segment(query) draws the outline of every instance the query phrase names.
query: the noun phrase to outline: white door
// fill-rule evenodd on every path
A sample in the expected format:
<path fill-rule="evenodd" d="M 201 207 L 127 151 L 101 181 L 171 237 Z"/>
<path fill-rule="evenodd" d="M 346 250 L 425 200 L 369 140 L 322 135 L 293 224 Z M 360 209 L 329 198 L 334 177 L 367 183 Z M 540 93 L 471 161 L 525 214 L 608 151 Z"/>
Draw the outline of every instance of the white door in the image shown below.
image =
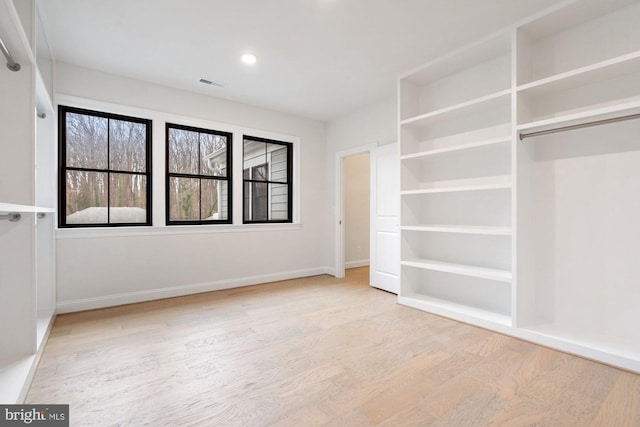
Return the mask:
<path fill-rule="evenodd" d="M 373 149 L 371 157 L 371 233 L 370 252 L 370 285 L 396 294 L 399 292 L 400 256 L 400 236 L 399 232 L 400 214 L 400 166 L 398 150 L 398 144 L 394 143 Z"/>

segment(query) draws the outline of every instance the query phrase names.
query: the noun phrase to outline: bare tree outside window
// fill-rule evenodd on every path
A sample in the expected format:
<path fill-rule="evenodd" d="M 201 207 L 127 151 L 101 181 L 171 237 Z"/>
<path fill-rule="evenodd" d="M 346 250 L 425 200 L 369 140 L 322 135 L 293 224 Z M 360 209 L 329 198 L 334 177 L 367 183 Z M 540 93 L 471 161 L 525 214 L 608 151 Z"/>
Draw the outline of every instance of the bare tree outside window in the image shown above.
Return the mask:
<path fill-rule="evenodd" d="M 167 124 L 167 224 L 230 223 L 231 193 L 230 195 L 231 134 L 217 131 L 171 124 Z"/>
<path fill-rule="evenodd" d="M 147 120 L 61 106 L 59 115 L 60 123 L 60 159 L 65 160 L 61 166 L 60 186 L 60 206 L 65 208 L 60 220 L 60 226 L 150 225 L 149 201 L 150 197 L 150 143 L 151 121 Z"/>

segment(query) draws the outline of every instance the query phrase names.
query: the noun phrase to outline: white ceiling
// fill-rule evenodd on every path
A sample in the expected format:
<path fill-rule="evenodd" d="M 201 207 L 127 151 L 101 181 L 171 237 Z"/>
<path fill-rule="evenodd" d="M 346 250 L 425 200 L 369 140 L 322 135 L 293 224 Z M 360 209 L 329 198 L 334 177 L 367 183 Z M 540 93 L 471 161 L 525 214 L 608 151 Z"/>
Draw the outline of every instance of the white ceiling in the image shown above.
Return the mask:
<path fill-rule="evenodd" d="M 394 94 L 397 76 L 440 55 L 508 25 L 557 2 L 557 0 L 158 0 L 41 0 L 38 4 L 56 60 L 129 77 L 321 120 L 329 120 Z M 240 55 L 248 50 L 258 55 L 258 63 L 252 67 L 243 66 Z M 204 85 L 198 82 L 200 78 L 225 83 L 225 88 Z"/>

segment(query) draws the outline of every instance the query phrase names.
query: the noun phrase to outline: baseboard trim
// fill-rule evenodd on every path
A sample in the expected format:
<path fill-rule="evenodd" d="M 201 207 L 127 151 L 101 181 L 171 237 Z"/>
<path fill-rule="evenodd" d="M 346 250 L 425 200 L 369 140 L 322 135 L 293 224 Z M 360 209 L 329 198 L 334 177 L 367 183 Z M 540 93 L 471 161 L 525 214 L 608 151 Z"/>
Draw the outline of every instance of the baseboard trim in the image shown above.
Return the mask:
<path fill-rule="evenodd" d="M 143 291 L 123 293 L 90 298 L 62 301 L 58 301 L 56 309 L 58 314 L 82 311 L 155 300 L 234 288 L 272 282 L 327 274 L 331 275 L 333 270 L 328 267 L 315 268 L 238 278 L 162 288 Z"/>
<path fill-rule="evenodd" d="M 345 262 L 345 269 L 356 268 L 361 267 L 365 267 L 370 265 L 370 263 L 369 259 L 363 259 L 365 260 L 361 260 Z"/>

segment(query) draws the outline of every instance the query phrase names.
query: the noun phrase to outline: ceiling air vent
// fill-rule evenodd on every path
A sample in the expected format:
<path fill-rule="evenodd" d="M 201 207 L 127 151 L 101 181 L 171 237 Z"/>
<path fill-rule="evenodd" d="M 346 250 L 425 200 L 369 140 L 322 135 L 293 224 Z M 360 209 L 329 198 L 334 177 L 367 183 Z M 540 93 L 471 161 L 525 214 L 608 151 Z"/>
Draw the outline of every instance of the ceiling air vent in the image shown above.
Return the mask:
<path fill-rule="evenodd" d="M 226 84 L 209 80 L 207 79 L 201 78 L 199 81 L 204 84 L 209 85 L 215 86 L 220 88 L 224 88 L 226 85 Z"/>

